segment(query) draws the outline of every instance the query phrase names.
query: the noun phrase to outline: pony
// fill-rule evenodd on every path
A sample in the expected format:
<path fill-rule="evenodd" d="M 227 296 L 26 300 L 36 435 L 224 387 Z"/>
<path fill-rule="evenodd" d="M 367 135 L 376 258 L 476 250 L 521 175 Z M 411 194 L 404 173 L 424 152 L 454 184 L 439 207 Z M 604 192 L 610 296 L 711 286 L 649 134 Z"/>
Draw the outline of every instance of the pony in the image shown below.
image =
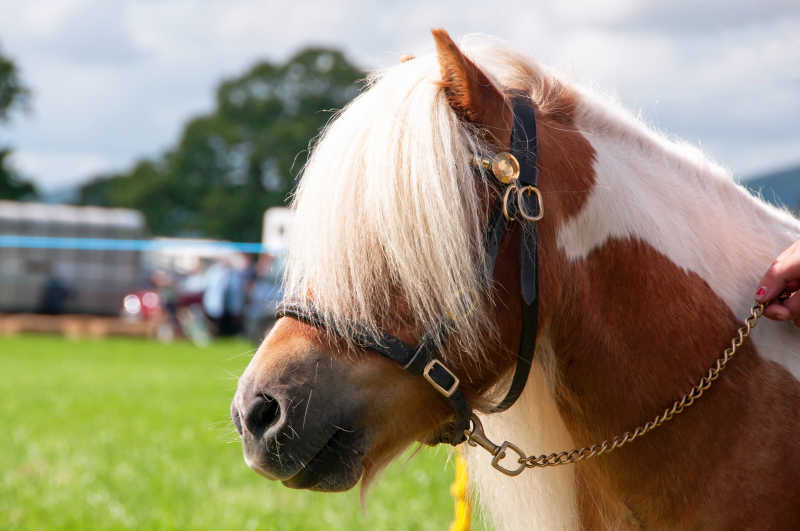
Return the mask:
<path fill-rule="evenodd" d="M 285 280 L 286 297 L 317 309 L 321 327 L 290 316 L 278 319 L 240 378 L 231 409 L 247 464 L 260 474 L 294 488 L 335 491 L 368 485 L 383 467 L 413 442 L 434 444 L 454 412 L 430 384 L 363 346 L 357 335 L 390 333 L 412 346 L 445 315 L 449 316 L 448 341 L 436 341 L 437 354 L 460 380 L 460 388 L 478 413 L 487 436 L 511 441 L 528 452 L 547 452 L 595 443 L 649 420 L 689 389 L 728 345 L 750 307 L 757 280 L 781 250 L 800 237 L 800 221 L 750 194 L 698 150 L 653 131 L 620 106 L 487 37 L 471 37 L 458 46 L 444 30 L 433 30 L 436 53 L 413 58 L 372 75 L 360 95 L 335 116 L 316 142 L 293 198 L 295 214 Z M 800 331 L 785 323 L 762 322 L 710 390 L 679 417 L 618 450 L 574 465 L 541 468 L 511 478 L 490 467 L 488 452 L 465 444 L 472 486 L 496 529 L 800 528 L 800 422 Z M 504 235 L 491 281 L 482 246 L 488 213 L 501 199 L 472 160 L 508 150 L 513 119 L 509 98 L 511 93 L 528 95 L 534 104 L 538 135 L 538 176 L 546 215 L 538 222 L 539 298 L 538 338 L 529 381 L 517 403 L 503 413 L 485 414 L 514 368 L 521 327 L 519 226 Z"/>

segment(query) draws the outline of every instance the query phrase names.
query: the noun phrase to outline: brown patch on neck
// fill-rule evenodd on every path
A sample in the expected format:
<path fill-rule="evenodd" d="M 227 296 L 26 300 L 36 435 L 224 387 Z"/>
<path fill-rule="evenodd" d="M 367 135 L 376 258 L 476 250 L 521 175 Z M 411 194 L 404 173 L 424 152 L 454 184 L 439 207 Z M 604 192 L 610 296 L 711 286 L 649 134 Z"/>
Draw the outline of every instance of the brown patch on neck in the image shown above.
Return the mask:
<path fill-rule="evenodd" d="M 558 401 L 564 420 L 579 446 L 592 444 L 628 430 L 656 416 L 697 382 L 732 339 L 740 321 L 701 277 L 686 272 L 643 241 L 611 240 L 577 263 L 562 262 L 562 278 L 570 279 L 569 285 L 560 290 L 563 298 L 550 323 L 562 384 Z M 715 385 L 691 408 L 661 428 L 611 454 L 579 465 L 582 481 L 605 494 L 605 500 L 583 499 L 584 518 L 606 513 L 641 521 L 645 528 L 686 528 L 690 527 L 753 528 L 753 519 L 775 523 L 788 529 L 800 526 L 800 495 L 794 485 L 800 474 L 800 424 L 787 422 L 800 409 L 800 385 L 782 366 L 763 360 L 748 340 Z M 740 496 L 742 483 L 748 483 L 748 496 Z"/>
<path fill-rule="evenodd" d="M 551 99 L 543 102 L 541 109 L 537 109 L 537 130 L 539 137 L 539 162 L 540 187 L 546 204 L 546 217 L 539 225 L 550 236 L 554 237 L 556 228 L 578 213 L 586 203 L 595 183 L 595 175 L 594 170 L 595 152 L 588 140 L 576 129 L 575 116 L 578 104 L 578 95 L 567 88 L 560 85 L 547 91 Z M 556 100 L 551 98 L 554 93 L 560 95 Z"/>

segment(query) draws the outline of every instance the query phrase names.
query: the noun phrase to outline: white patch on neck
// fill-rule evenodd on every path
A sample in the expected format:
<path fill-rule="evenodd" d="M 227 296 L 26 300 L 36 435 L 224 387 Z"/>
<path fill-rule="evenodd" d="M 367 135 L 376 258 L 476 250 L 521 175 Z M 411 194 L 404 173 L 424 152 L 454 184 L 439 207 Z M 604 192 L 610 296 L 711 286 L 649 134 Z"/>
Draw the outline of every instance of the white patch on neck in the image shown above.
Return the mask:
<path fill-rule="evenodd" d="M 516 531 L 526 529 L 580 529 L 577 503 L 574 467 L 566 466 L 524 471 L 520 476 L 508 477 L 491 467 L 491 457 L 482 447 L 473 448 L 465 444 L 471 486 L 478 488 L 478 497 L 496 531 Z M 515 405 L 505 412 L 481 417 L 487 437 L 498 444 L 505 440 L 511 441 L 530 455 L 550 452 L 574 447 L 574 443 L 561 418 L 554 400 L 551 381 L 543 364 L 554 359 L 548 340 L 540 337 L 536 355 L 536 362 L 524 391 Z"/>
<path fill-rule="evenodd" d="M 596 152 L 595 170 L 596 184 L 583 210 L 558 229 L 558 245 L 571 260 L 581 260 L 611 239 L 637 239 L 648 243 L 678 266 L 701 277 L 742 321 L 752 304 L 758 281 L 778 254 L 800 237 L 800 223 L 787 213 L 768 205 L 734 183 L 722 169 L 704 159 L 697 151 L 661 138 L 624 116 L 616 117 L 592 115 L 598 112 L 587 107 L 580 114 L 577 125 Z M 786 367 L 796 378 L 800 379 L 800 331 L 789 324 L 771 322 L 763 319 L 752 336 L 761 355 Z M 606 121 L 613 125 L 602 128 L 595 124 Z M 605 107 L 602 112 L 614 112 Z"/>

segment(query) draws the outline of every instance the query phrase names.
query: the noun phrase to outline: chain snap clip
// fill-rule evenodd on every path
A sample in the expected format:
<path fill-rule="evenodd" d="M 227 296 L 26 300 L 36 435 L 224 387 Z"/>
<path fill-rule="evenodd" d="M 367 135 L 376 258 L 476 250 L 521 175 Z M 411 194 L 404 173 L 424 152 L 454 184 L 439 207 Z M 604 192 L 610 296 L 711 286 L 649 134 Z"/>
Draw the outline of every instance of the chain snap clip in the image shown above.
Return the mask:
<path fill-rule="evenodd" d="M 511 477 L 519 475 L 525 470 L 526 466 L 525 460 L 526 454 L 518 447 L 508 441 L 504 441 L 501 445 L 497 445 L 487 438 L 484 432 L 482 424 L 476 415 L 472 414 L 470 418 L 471 428 L 464 431 L 466 441 L 469 445 L 474 447 L 479 446 L 483 448 L 493 456 L 491 463 L 494 468 L 504 474 Z M 502 462 L 506 457 L 509 449 L 516 453 L 518 457 L 516 467 L 505 467 Z"/>

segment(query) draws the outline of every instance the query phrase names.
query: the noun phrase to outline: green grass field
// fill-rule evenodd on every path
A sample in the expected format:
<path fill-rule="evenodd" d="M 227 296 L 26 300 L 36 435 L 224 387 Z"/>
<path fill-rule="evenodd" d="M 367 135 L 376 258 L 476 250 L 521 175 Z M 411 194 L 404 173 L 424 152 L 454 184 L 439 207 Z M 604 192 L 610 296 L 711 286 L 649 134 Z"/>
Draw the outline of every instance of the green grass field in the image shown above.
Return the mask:
<path fill-rule="evenodd" d="M 242 460 L 239 441 L 227 414 L 237 377 L 248 362 L 253 348 L 245 342 L 219 342 L 204 350 L 185 343 L 167 345 L 141 340 L 68 341 L 56 336 L 27 336 L 0 339 L 0 488 L 0 529 L 297 529 L 386 529 L 447 530 L 453 510 L 448 488 L 453 473 L 447 448 L 425 449 L 409 461 L 401 458 L 374 487 L 362 512 L 357 489 L 340 495 L 291 490 L 262 478 L 249 470 Z"/>

